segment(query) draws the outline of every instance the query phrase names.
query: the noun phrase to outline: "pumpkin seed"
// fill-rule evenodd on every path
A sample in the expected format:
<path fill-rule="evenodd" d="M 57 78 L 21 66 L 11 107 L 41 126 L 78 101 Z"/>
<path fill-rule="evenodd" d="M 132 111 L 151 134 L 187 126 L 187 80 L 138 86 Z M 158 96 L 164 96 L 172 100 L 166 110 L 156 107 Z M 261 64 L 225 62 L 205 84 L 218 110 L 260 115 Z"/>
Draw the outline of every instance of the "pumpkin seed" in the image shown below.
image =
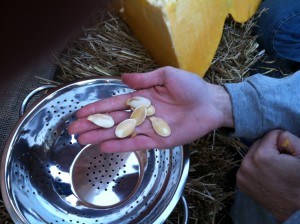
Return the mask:
<path fill-rule="evenodd" d="M 135 129 L 137 123 L 136 119 L 127 119 L 118 124 L 118 125 L 115 130 L 115 135 L 119 138 L 123 138 L 127 137 L 133 133 Z"/>
<path fill-rule="evenodd" d="M 126 101 L 126 105 L 130 107 L 132 109 L 134 109 L 142 105 L 143 105 L 147 108 L 151 105 L 151 101 L 148 99 L 144 97 L 136 96 L 131 98 Z"/>
<path fill-rule="evenodd" d="M 92 122 L 98 126 L 104 128 L 109 128 L 113 126 L 114 126 L 114 121 L 112 117 L 106 114 L 92 114 L 94 115 L 90 115 L 87 117 L 87 121 L 88 120 Z"/>
<path fill-rule="evenodd" d="M 167 137 L 171 134 L 171 130 L 169 126 L 166 121 L 161 118 L 156 117 L 152 116 L 155 112 L 155 107 L 152 105 L 150 100 L 144 97 L 137 96 L 131 98 L 126 101 L 126 105 L 130 107 L 133 111 L 129 119 L 127 119 L 118 124 L 115 130 L 115 135 L 119 138 L 124 138 L 130 136 L 134 136 L 138 134 L 135 131 L 135 127 L 143 123 L 147 116 L 148 116 L 156 133 L 161 136 Z M 109 128 L 114 126 L 114 121 L 112 117 L 106 114 L 95 114 L 88 116 L 87 120 L 88 120 L 101 127 L 105 128 Z"/>
<path fill-rule="evenodd" d="M 146 115 L 149 116 L 150 116 L 154 115 L 155 111 L 155 107 L 152 105 L 151 105 L 146 109 L 147 111 Z"/>
<path fill-rule="evenodd" d="M 156 133 L 161 136 L 163 137 L 167 137 L 171 134 L 171 130 L 169 126 L 166 121 L 161 118 L 160 118 L 153 116 L 149 118 Z"/>
<path fill-rule="evenodd" d="M 138 126 L 143 123 L 143 122 L 145 119 L 147 114 L 146 109 L 144 105 L 140 105 L 142 106 L 137 107 L 132 113 L 130 117 L 131 119 L 135 119 L 137 122 L 136 126 Z"/>

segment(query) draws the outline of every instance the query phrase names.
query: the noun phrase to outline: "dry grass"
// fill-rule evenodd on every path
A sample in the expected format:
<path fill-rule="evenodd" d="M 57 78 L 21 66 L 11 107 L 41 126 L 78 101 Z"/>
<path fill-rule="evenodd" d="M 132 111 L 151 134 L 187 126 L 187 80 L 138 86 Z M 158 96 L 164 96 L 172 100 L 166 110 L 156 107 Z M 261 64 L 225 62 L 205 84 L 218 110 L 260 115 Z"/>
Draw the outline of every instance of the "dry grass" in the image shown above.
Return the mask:
<path fill-rule="evenodd" d="M 189 204 L 189 223 L 194 224 L 211 223 L 231 223 L 229 216 L 229 210 L 233 201 L 234 189 L 234 174 L 239 165 L 240 160 L 246 151 L 247 147 L 235 139 L 225 137 L 216 131 L 211 133 L 204 137 L 192 143 L 190 153 L 191 165 L 188 180 L 184 192 Z M 182 208 L 178 206 L 177 210 L 175 210 L 170 218 L 170 223 L 177 223 L 176 220 L 178 216 L 183 217 Z"/>
<path fill-rule="evenodd" d="M 63 54 L 56 58 L 60 69 L 56 81 L 59 83 L 67 82 L 86 77 L 104 75 L 108 76 L 131 72 L 143 72 L 152 70 L 158 67 L 145 50 L 132 34 L 130 30 L 122 20 L 112 15 L 110 15 L 103 23 L 101 15 L 97 15 L 93 25 L 89 27 L 83 28 L 83 33 L 81 37 L 71 42 Z M 200 224 L 213 223 L 230 223 L 228 216 L 228 209 L 232 203 L 234 184 L 234 179 L 231 179 L 234 174 L 234 170 L 239 166 L 239 162 L 246 149 L 246 147 L 236 139 L 227 138 L 215 131 L 200 139 L 191 144 L 191 166 L 188 180 L 185 188 L 185 192 L 189 205 L 190 216 L 189 220 L 191 224 L 196 223 Z M 255 23 L 251 20 L 242 26 L 233 22 L 228 20 L 225 25 L 221 42 L 211 67 L 204 78 L 211 83 L 221 84 L 225 82 L 239 82 L 249 76 L 251 68 L 258 60 L 262 60 L 264 53 L 257 50 L 256 37 L 251 35 L 251 32 Z M 182 210 L 179 205 L 172 214 L 167 223 L 178 223 L 178 217 L 182 217 Z M 7 216 L 2 211 L 1 216 L 1 220 L 8 220 Z M 53 82 L 48 80 L 42 80 L 49 82 Z"/>
<path fill-rule="evenodd" d="M 11 224 L 13 223 L 9 215 L 8 214 L 4 205 L 4 203 L 1 199 L 0 202 L 0 224 Z"/>
<path fill-rule="evenodd" d="M 212 65 L 207 73 L 206 78 L 212 82 L 212 83 L 219 84 L 231 82 L 238 82 L 242 81 L 246 78 L 251 74 L 251 69 L 256 62 L 264 59 L 264 51 L 258 51 L 258 43 L 256 42 L 257 36 L 250 35 L 255 25 L 254 18 L 242 26 L 233 22 L 234 21 L 229 20 L 225 23 L 223 35 L 220 44 L 213 61 Z"/>
<path fill-rule="evenodd" d="M 60 57 L 58 61 L 61 69 L 61 73 L 58 77 L 62 82 L 71 81 L 75 79 L 93 76 L 102 75 L 110 76 L 115 75 L 119 75 L 123 73 L 138 72 L 148 71 L 158 67 L 155 63 L 149 56 L 146 51 L 134 37 L 128 27 L 118 18 L 111 15 L 106 21 L 98 23 L 99 17 L 95 17 L 95 25 L 87 28 L 83 28 L 83 36 L 70 44 L 64 53 Z"/>

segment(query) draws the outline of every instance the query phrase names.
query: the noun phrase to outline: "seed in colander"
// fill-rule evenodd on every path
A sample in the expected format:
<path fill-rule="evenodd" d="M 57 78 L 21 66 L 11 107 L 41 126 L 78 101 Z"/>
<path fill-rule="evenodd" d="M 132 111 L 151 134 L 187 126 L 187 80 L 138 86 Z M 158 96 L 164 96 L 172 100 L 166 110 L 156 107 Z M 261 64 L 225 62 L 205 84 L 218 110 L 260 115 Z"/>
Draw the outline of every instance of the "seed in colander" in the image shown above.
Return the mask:
<path fill-rule="evenodd" d="M 155 111 L 155 107 L 152 105 L 151 105 L 146 109 L 147 113 L 147 114 L 145 115 L 150 116 L 154 115 Z"/>
<path fill-rule="evenodd" d="M 146 107 L 143 105 L 140 106 L 135 109 L 134 110 L 131 115 L 130 117 L 131 119 L 135 119 L 137 123 L 136 126 L 140 126 L 138 125 L 142 124 L 146 117 L 147 112 L 146 111 Z"/>
<path fill-rule="evenodd" d="M 151 101 L 148 99 L 144 97 L 136 96 L 131 98 L 126 101 L 126 105 L 130 107 L 130 108 L 134 110 L 136 108 L 142 105 L 143 105 L 147 108 L 151 105 Z"/>
<path fill-rule="evenodd" d="M 98 126 L 102 127 L 103 128 L 109 128 L 113 126 L 114 126 L 114 121 L 112 117 L 106 114 L 92 114 L 94 115 L 90 115 L 87 117 L 87 121 L 88 120 L 92 122 Z"/>
<path fill-rule="evenodd" d="M 118 124 L 118 125 L 115 130 L 115 135 L 119 138 L 123 138 L 127 137 L 133 133 L 135 129 L 137 123 L 136 119 L 127 119 Z"/>
<path fill-rule="evenodd" d="M 161 136 L 163 137 L 167 137 L 171 134 L 171 130 L 169 126 L 166 121 L 161 118 L 160 118 L 153 116 L 149 118 L 156 133 Z"/>

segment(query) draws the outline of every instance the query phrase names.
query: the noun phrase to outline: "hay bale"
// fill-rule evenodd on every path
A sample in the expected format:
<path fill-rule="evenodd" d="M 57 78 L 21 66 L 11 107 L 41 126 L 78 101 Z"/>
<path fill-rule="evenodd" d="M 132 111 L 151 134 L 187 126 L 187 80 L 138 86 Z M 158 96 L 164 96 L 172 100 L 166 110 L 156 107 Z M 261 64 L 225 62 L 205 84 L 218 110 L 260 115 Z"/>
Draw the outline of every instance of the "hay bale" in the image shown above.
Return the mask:
<path fill-rule="evenodd" d="M 145 72 L 158 67 L 122 20 L 114 15 L 109 14 L 106 20 L 102 21 L 103 15 L 97 14 L 92 26 L 83 28 L 81 37 L 69 43 L 62 55 L 56 56 L 57 62 L 59 68 L 56 79 L 56 84 L 64 83 L 92 76 L 113 76 L 133 72 Z M 230 222 L 228 215 L 228 209 L 231 205 L 234 193 L 234 179 L 232 179 L 246 148 L 238 139 L 228 139 L 215 131 L 191 144 L 191 166 L 185 190 L 190 212 L 189 223 L 219 223 Z M 255 24 L 253 18 L 242 26 L 229 20 L 225 24 L 223 36 L 211 66 L 205 77 L 208 82 L 219 84 L 226 82 L 239 82 L 250 75 L 251 67 L 258 61 L 263 59 L 264 51 L 259 52 L 255 37 L 250 34 Z M 179 204 L 169 218 L 166 223 L 176 223 L 182 216 L 182 210 Z M 11 223 L 8 215 L 3 211 L 0 216 L 5 223 Z M 41 80 L 50 84 L 53 80 Z M 4 207 L 1 200 L 0 206 Z"/>
<path fill-rule="evenodd" d="M 133 35 L 130 30 L 121 19 L 110 14 L 108 19 L 102 21 L 102 15 L 97 14 L 95 18 L 94 25 L 87 28 L 83 28 L 83 36 L 70 43 L 65 51 L 58 59 L 58 63 L 61 70 L 59 75 L 58 73 L 58 80 L 62 82 L 71 81 L 80 78 L 84 78 L 94 76 L 108 76 L 121 75 L 122 73 L 139 72 L 143 72 L 152 70 L 158 67 L 150 57 L 142 46 Z"/>

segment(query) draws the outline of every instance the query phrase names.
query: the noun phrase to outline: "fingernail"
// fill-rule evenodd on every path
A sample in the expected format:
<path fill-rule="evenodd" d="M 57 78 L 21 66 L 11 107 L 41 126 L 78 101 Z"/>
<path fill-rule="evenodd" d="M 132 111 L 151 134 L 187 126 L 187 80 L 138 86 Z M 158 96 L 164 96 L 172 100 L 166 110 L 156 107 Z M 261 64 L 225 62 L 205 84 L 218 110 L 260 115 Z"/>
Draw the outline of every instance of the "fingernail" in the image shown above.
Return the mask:
<path fill-rule="evenodd" d="M 287 138 L 286 138 L 281 145 L 281 147 L 286 148 L 288 148 L 290 145 L 289 139 Z"/>

